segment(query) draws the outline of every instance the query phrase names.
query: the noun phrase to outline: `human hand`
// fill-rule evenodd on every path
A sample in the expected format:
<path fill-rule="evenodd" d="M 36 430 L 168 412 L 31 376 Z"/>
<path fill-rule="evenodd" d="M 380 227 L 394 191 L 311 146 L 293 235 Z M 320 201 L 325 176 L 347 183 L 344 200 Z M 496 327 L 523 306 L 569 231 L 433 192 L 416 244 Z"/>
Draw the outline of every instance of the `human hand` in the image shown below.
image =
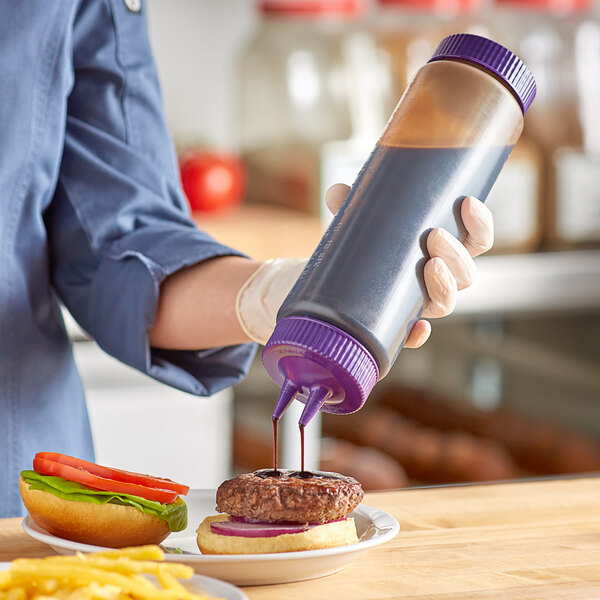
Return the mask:
<path fill-rule="evenodd" d="M 467 233 L 465 239 L 461 242 L 444 229 L 438 228 L 431 231 L 427 238 L 427 248 L 430 258 L 424 266 L 424 279 L 428 295 L 422 316 L 426 318 L 438 318 L 450 314 L 455 308 L 457 291 L 469 287 L 475 279 L 477 269 L 472 258 L 489 250 L 493 243 L 493 219 L 490 210 L 480 201 L 472 197 L 468 197 L 461 203 L 461 217 Z M 431 332 L 431 324 L 425 320 L 418 320 L 414 326 L 405 343 L 406 348 L 417 348 L 425 343 Z M 335 214 L 347 196 L 350 187 L 343 184 L 335 184 L 327 191 L 325 199 L 329 209 Z"/>
<path fill-rule="evenodd" d="M 236 314 L 241 327 L 248 338 L 263 345 L 267 343 L 275 327 L 277 313 L 279 309 L 306 265 L 307 259 L 287 258 L 277 258 L 263 261 L 258 268 L 244 284 L 238 292 L 236 300 Z"/>
<path fill-rule="evenodd" d="M 456 302 L 456 292 L 471 285 L 475 276 L 476 268 L 472 258 L 490 249 L 493 241 L 493 223 L 491 213 L 483 203 L 468 196 L 461 205 L 461 216 L 468 234 L 462 243 L 448 232 L 440 228 L 432 230 L 427 238 L 427 248 L 431 258 L 424 266 L 424 278 L 428 296 L 423 313 L 424 318 L 438 318 L 450 314 L 454 309 Z M 263 262 L 241 288 L 236 298 L 236 313 L 242 329 L 249 338 L 262 344 L 267 342 L 275 326 L 277 312 L 306 264 L 306 259 L 277 258 Z M 409 348 L 417 348 L 426 342 L 432 329 L 427 320 L 418 320 L 404 345 Z M 349 187 L 343 184 L 334 184 L 326 193 L 325 200 L 332 213 L 336 213 L 348 194 Z"/>

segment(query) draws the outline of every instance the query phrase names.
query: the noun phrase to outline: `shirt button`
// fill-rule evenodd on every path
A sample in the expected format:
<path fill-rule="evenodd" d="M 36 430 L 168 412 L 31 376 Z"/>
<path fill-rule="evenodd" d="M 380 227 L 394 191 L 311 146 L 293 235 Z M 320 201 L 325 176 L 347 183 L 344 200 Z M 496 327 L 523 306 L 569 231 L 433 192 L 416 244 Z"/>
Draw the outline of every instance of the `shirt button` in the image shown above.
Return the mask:
<path fill-rule="evenodd" d="M 127 8 L 130 12 L 138 13 L 141 9 L 141 0 L 124 0 L 124 2 Z"/>

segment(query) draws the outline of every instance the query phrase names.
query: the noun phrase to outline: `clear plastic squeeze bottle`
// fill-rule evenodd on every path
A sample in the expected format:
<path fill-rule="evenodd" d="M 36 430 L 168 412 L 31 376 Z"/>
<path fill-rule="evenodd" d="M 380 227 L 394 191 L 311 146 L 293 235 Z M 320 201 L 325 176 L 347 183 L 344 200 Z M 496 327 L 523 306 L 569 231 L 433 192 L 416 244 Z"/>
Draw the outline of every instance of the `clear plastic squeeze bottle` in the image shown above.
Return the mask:
<path fill-rule="evenodd" d="M 332 413 L 351 413 L 361 408 L 376 382 L 386 375 L 423 310 L 426 294 L 423 281 L 423 266 L 427 259 L 425 240 L 431 228 L 442 227 L 459 237 L 463 230 L 459 212 L 461 202 L 468 194 L 484 200 L 521 133 L 524 114 L 534 99 L 536 88 L 532 74 L 517 56 L 492 40 L 471 34 L 455 34 L 442 40 L 429 62 L 417 72 L 394 112 L 374 150 L 360 172 L 347 197 L 279 311 L 277 325 L 262 354 L 263 363 L 271 378 L 282 388 L 272 416 L 276 422 L 295 397 L 306 404 L 299 423 L 302 429 L 320 409 Z"/>

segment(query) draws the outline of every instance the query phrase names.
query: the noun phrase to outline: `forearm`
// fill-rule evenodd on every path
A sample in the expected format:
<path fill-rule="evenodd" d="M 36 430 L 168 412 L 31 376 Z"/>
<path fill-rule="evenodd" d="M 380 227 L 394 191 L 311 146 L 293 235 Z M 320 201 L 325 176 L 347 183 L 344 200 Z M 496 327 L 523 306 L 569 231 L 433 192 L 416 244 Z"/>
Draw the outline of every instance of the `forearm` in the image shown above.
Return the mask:
<path fill-rule="evenodd" d="M 168 349 L 191 350 L 233 345 L 253 340 L 265 345 L 275 326 L 277 312 L 305 265 L 306 260 L 286 258 L 269 260 L 262 263 L 239 257 L 227 256 L 214 258 L 177 272 L 166 279 L 161 286 L 155 322 L 148 332 L 150 344 L 155 347 Z M 428 294 L 424 316 L 440 317 L 453 311 L 457 290 L 471 285 L 475 269 L 472 258 L 490 248 L 493 237 L 492 215 L 483 204 L 468 196 L 461 206 L 461 216 L 468 234 L 463 244 L 440 230 L 435 230 L 427 237 L 428 251 L 432 258 L 425 266 L 424 276 Z M 430 332 L 430 324 L 419 320 L 406 343 L 407 347 L 418 347 L 424 343 Z M 328 194 L 328 204 L 335 212 L 347 193 L 348 187 L 334 186 Z"/>
<path fill-rule="evenodd" d="M 150 346 L 168 349 L 191 350 L 232 345 L 250 341 L 242 328 L 236 315 L 236 298 L 239 290 L 262 263 L 239 257 L 228 256 L 215 258 L 181 270 L 168 277 L 161 286 L 155 321 L 148 331 Z"/>

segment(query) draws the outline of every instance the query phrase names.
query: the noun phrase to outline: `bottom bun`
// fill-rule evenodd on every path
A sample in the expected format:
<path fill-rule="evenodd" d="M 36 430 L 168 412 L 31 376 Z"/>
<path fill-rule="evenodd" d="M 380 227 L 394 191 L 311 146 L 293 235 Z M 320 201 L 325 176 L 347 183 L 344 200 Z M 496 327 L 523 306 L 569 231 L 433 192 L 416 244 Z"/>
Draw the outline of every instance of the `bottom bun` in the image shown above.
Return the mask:
<path fill-rule="evenodd" d="M 224 514 L 206 517 L 197 530 L 197 541 L 200 551 L 204 554 L 250 554 L 287 552 L 327 548 L 357 543 L 358 539 L 354 519 L 349 517 L 345 520 L 332 522 L 319 525 L 301 533 L 285 534 L 273 537 L 248 537 L 220 535 L 212 532 L 210 523 L 228 520 L 228 516 Z"/>
<path fill-rule="evenodd" d="M 32 489 L 21 477 L 19 482 L 22 499 L 33 521 L 53 535 L 73 541 L 99 546 L 115 548 L 160 543 L 169 535 L 170 531 L 166 521 L 154 515 L 147 514 L 134 507 L 109 503 L 105 504 L 96 504 L 89 502 L 65 500 L 49 492 Z"/>

